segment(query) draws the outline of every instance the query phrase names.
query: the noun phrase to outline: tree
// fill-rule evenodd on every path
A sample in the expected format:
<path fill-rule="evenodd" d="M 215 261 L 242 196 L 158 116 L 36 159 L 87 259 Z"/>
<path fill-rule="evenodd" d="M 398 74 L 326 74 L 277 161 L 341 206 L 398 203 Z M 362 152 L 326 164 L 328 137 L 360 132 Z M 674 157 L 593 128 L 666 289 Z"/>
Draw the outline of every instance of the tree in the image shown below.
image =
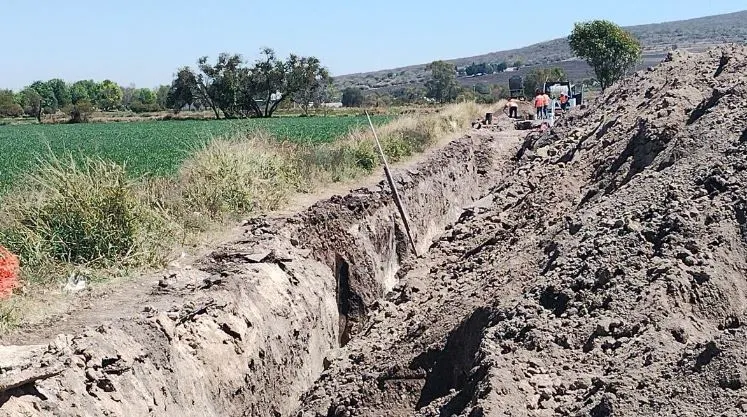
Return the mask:
<path fill-rule="evenodd" d="M 0 90 L 0 116 L 9 117 L 20 117 L 23 113 L 23 109 L 16 101 L 14 93 L 10 90 Z"/>
<path fill-rule="evenodd" d="M 313 93 L 319 90 L 316 84 L 329 77 L 327 73 L 315 57 L 302 57 L 291 54 L 286 60 L 278 59 L 273 50 L 265 47 L 261 52 L 261 56 L 252 67 L 246 67 L 240 55 L 220 54 L 215 65 L 208 64 L 206 56 L 197 61 L 200 72 L 196 77 L 197 90 L 200 98 L 212 108 L 217 118 L 220 117 L 219 109 L 226 118 L 242 117 L 270 117 L 286 99 L 296 96 L 301 91 Z"/>
<path fill-rule="evenodd" d="M 166 103 L 166 107 L 171 109 L 177 114 L 183 107 L 187 106 L 191 107 L 201 93 L 198 89 L 197 78 L 191 68 L 187 67 L 180 68 L 168 91 Z M 216 111 L 216 119 L 218 115 Z"/>
<path fill-rule="evenodd" d="M 91 103 L 95 103 L 99 101 L 100 93 L 100 85 L 92 80 L 81 80 L 74 83 L 70 89 L 72 104 L 77 104 L 82 101 L 87 101 Z"/>
<path fill-rule="evenodd" d="M 459 89 L 456 79 L 456 72 L 454 66 L 443 61 L 435 61 L 427 66 L 426 70 L 431 71 L 431 78 L 426 82 L 427 96 L 441 103 L 453 101 L 457 96 Z"/>
<path fill-rule="evenodd" d="M 110 111 L 115 109 L 122 104 L 123 93 L 121 87 L 112 81 L 110 80 L 104 80 L 100 85 L 100 92 L 97 104 L 99 108 L 105 111 Z"/>
<path fill-rule="evenodd" d="M 25 114 L 35 117 L 41 124 L 41 117 L 43 105 L 43 99 L 41 95 L 34 89 L 30 87 L 26 87 L 19 95 L 20 104 L 23 108 Z"/>
<path fill-rule="evenodd" d="M 508 68 L 508 64 L 506 62 L 502 62 L 494 65 L 494 70 L 497 72 L 503 72 Z"/>
<path fill-rule="evenodd" d="M 137 89 L 135 84 L 131 84 L 126 87 L 120 87 L 122 92 L 122 96 L 121 105 L 126 108 L 130 108 L 134 100 Z"/>
<path fill-rule="evenodd" d="M 73 124 L 82 123 L 88 123 L 90 115 L 93 111 L 93 107 L 91 103 L 87 100 L 79 100 L 76 104 L 72 104 L 65 107 L 65 112 L 70 116 L 69 123 Z"/>
<path fill-rule="evenodd" d="M 167 109 L 167 101 L 169 90 L 169 85 L 160 85 L 155 89 L 156 98 L 156 102 L 159 110 L 163 110 Z"/>
<path fill-rule="evenodd" d="M 633 35 L 614 23 L 604 20 L 576 23 L 572 33 L 568 38 L 571 49 L 575 55 L 585 60 L 593 69 L 603 91 L 621 78 L 639 62 L 642 51 L 640 42 Z"/>
<path fill-rule="evenodd" d="M 305 115 L 308 115 L 309 104 L 321 102 L 321 94 L 326 86 L 331 84 L 331 78 L 327 69 L 322 67 L 318 58 L 310 57 L 312 58 L 304 58 L 300 59 L 296 66 L 290 69 L 290 78 L 292 83 L 296 83 L 297 91 L 293 96 L 293 100 L 296 104 L 300 105 Z"/>
<path fill-rule="evenodd" d="M 92 97 L 89 97 L 88 90 L 85 85 L 85 81 L 78 81 L 73 84 L 70 89 L 71 99 L 71 103 L 74 104 L 84 101 L 90 102 Z"/>
<path fill-rule="evenodd" d="M 362 90 L 358 88 L 348 87 L 343 91 L 342 98 L 342 103 L 344 107 L 359 107 L 364 103 L 364 98 Z"/>
<path fill-rule="evenodd" d="M 158 111 L 159 109 L 157 101 L 156 93 L 150 89 L 144 88 L 134 90 L 130 107 L 133 112 L 140 113 L 145 112 Z"/>
<path fill-rule="evenodd" d="M 527 73 L 524 77 L 523 83 L 524 87 L 524 94 L 528 97 L 533 97 L 537 89 L 543 90 L 545 82 L 563 81 L 567 81 L 567 76 L 562 69 L 563 68 L 556 67 L 550 68 L 535 69 Z"/>
<path fill-rule="evenodd" d="M 46 82 L 47 86 L 51 89 L 56 101 L 59 108 L 65 107 L 71 104 L 71 95 L 70 90 L 67 84 L 61 79 L 53 79 Z"/>
<path fill-rule="evenodd" d="M 31 84 L 30 88 L 37 92 L 41 98 L 41 111 L 47 114 L 52 114 L 56 112 L 59 108 L 59 106 L 53 90 L 50 85 L 41 81 L 37 81 Z"/>
<path fill-rule="evenodd" d="M 491 89 L 491 96 L 493 101 L 496 102 L 499 100 L 509 98 L 510 94 L 509 90 L 507 86 L 503 84 L 494 84 Z"/>

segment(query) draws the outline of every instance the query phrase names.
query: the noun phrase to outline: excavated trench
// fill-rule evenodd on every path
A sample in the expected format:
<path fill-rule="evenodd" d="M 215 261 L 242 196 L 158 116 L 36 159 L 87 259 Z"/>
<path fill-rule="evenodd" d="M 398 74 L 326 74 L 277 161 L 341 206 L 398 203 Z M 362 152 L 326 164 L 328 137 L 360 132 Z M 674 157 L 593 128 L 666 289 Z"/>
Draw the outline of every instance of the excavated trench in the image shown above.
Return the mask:
<path fill-rule="evenodd" d="M 289 218 L 259 218 L 247 223 L 242 239 L 225 245 L 200 261 L 194 269 L 182 269 L 165 274 L 156 284 L 131 299 L 133 314 L 67 335 L 61 335 L 49 344 L 0 348 L 0 390 L 0 411 L 9 415 L 143 415 L 162 416 L 291 415 L 299 400 L 329 364 L 329 358 L 366 328 L 369 309 L 397 285 L 401 264 L 414 255 L 385 181 L 377 185 L 317 203 L 305 211 Z M 490 184 L 485 180 L 499 168 L 494 154 L 513 145 L 494 140 L 495 133 L 482 132 L 478 137 L 456 140 L 414 168 L 395 171 L 395 180 L 404 200 L 419 255 L 427 252 L 434 238 L 464 213 L 465 208 L 481 197 Z M 456 370 L 464 365 L 436 358 L 437 377 L 423 394 L 425 404 L 445 389 L 469 383 Z"/>

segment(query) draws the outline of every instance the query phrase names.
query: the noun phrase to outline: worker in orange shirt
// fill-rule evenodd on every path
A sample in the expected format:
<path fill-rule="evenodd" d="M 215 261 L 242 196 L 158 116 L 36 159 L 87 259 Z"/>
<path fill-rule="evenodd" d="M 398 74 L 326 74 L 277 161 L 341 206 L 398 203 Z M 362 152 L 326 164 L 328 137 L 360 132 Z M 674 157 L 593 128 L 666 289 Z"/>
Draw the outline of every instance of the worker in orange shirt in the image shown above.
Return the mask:
<path fill-rule="evenodd" d="M 548 117 L 548 113 L 551 102 L 551 100 L 548 94 L 544 93 L 542 97 L 544 102 L 543 109 L 544 118 L 547 119 Z"/>
<path fill-rule="evenodd" d="M 536 110 L 536 119 L 540 119 L 544 118 L 544 114 L 543 109 L 544 111 L 545 102 L 544 97 L 540 90 L 536 90 L 536 95 L 534 101 L 535 106 Z"/>

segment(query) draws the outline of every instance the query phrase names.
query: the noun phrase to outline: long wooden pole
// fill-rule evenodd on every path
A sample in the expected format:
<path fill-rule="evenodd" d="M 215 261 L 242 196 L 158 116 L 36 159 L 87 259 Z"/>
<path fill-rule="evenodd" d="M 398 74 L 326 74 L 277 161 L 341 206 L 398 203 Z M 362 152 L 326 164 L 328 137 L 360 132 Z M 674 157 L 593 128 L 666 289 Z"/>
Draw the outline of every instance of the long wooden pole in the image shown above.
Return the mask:
<path fill-rule="evenodd" d="M 406 215 L 405 210 L 392 177 L 387 161 L 369 114 L 367 111 L 365 113 L 368 119 L 369 124 L 375 139 L 379 153 L 383 163 L 385 175 L 392 191 L 394 200 L 403 222 L 409 240 L 412 247 L 413 252 L 417 257 L 418 255 L 416 247 L 410 228 L 408 220 Z"/>

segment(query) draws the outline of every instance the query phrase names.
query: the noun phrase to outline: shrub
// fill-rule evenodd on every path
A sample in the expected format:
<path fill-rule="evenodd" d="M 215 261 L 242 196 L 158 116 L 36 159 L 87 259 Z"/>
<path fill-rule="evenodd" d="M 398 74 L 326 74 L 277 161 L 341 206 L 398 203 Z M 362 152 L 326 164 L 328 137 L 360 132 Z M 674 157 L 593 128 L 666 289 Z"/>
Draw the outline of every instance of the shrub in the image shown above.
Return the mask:
<path fill-rule="evenodd" d="M 90 115 L 93 113 L 94 109 L 91 103 L 87 101 L 81 101 L 76 104 L 67 106 L 63 111 L 69 115 L 70 117 L 69 123 L 88 123 Z"/>
<path fill-rule="evenodd" d="M 300 179 L 295 168 L 282 147 L 270 143 L 270 138 L 265 134 L 256 132 L 247 136 L 237 136 L 226 139 L 217 139 L 195 152 L 191 158 L 184 163 L 178 175 L 177 186 L 180 191 L 179 199 L 183 207 L 177 209 L 183 213 L 189 211 L 202 213 L 213 219 L 221 219 L 226 214 L 240 215 L 257 210 L 274 209 L 286 198 L 289 192 L 299 187 Z"/>
<path fill-rule="evenodd" d="M 22 107 L 16 103 L 8 103 L 6 104 L 0 104 L 0 116 L 13 117 L 18 117 L 22 116 L 24 112 Z"/>
<path fill-rule="evenodd" d="M 137 196 L 134 183 L 126 176 L 124 167 L 111 162 L 87 158 L 78 163 L 70 155 L 62 160 L 52 156 L 40 162 L 40 167 L 19 186 L 26 191 L 18 193 L 9 192 L 2 200 L 0 219 L 0 238 L 10 250 L 20 255 L 25 266 L 33 268 L 55 263 L 100 266 L 156 264 L 163 259 L 164 238 L 169 231 L 167 219 L 155 210 L 149 207 Z"/>

